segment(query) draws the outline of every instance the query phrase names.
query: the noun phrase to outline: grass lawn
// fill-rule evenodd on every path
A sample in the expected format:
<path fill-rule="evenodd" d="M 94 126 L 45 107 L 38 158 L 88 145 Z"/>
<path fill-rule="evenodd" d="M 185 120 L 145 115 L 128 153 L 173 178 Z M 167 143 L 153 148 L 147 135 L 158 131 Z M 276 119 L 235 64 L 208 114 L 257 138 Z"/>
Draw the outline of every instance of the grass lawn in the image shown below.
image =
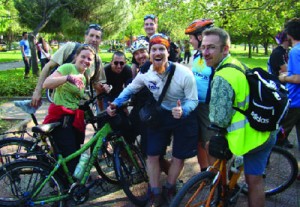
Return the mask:
<path fill-rule="evenodd" d="M 13 50 L 15 51 L 0 52 L 0 63 L 9 62 L 21 61 L 22 60 L 22 56 L 20 51 L 18 50 Z M 102 60 L 102 61 L 106 63 L 111 61 L 112 55 L 113 53 L 104 52 L 100 52 L 99 54 Z M 126 53 L 126 57 L 130 59 L 131 60 L 132 55 L 130 54 L 132 53 Z"/>
<path fill-rule="evenodd" d="M 267 63 L 269 58 L 269 54 L 268 56 L 264 55 L 264 51 L 261 47 L 259 50 L 259 53 L 253 52 L 252 53 L 252 58 L 248 58 L 248 48 L 245 52 L 244 47 L 245 46 L 237 45 L 232 45 L 231 50 L 231 55 L 239 60 L 248 66 L 249 68 L 260 67 L 266 70 L 267 68 Z M 270 55 L 270 52 L 269 53 Z"/>
<path fill-rule="evenodd" d="M 6 62 L 10 62 L 21 61 L 22 59 L 21 51 L 19 50 L 14 50 L 12 51 L 0 52 L 0 63 Z"/>

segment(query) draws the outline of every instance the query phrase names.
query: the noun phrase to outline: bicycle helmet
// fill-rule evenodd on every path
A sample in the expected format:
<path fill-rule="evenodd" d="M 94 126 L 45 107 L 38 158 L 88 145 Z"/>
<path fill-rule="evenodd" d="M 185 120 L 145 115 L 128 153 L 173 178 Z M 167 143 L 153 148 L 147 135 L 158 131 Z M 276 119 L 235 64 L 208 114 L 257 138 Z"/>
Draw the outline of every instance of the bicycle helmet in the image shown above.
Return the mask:
<path fill-rule="evenodd" d="M 200 34 L 206 29 L 213 27 L 213 20 L 209 19 L 196 19 L 198 20 L 194 20 L 185 30 L 185 34 L 193 34 L 195 35 Z"/>
<path fill-rule="evenodd" d="M 137 39 L 139 40 L 134 41 L 131 46 L 130 50 L 132 54 L 138 50 L 143 49 L 147 50 L 148 52 L 149 44 L 146 40 L 142 39 Z"/>

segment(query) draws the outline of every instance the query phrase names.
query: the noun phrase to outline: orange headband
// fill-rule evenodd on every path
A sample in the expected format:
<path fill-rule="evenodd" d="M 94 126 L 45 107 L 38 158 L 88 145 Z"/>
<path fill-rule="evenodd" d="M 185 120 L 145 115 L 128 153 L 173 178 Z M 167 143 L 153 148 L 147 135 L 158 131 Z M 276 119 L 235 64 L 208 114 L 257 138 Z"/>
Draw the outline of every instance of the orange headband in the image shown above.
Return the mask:
<path fill-rule="evenodd" d="M 162 44 L 168 49 L 170 46 L 170 44 L 168 40 L 163 38 L 159 36 L 155 37 L 150 39 L 150 47 L 149 47 L 150 49 L 152 45 L 157 44 Z"/>

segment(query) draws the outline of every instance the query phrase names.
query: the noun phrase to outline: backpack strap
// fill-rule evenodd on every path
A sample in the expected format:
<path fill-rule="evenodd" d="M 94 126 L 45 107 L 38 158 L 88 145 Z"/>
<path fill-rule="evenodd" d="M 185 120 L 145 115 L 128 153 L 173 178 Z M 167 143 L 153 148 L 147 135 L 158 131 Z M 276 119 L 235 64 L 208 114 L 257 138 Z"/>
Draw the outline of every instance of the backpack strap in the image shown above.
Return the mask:
<path fill-rule="evenodd" d="M 174 74 L 176 66 L 175 64 L 171 63 L 171 66 L 170 73 L 167 79 L 166 84 L 165 84 L 161 94 L 160 95 L 157 103 L 158 107 L 161 103 L 163 99 L 170 84 L 172 78 Z"/>
<path fill-rule="evenodd" d="M 81 45 L 81 44 L 77 42 L 76 41 L 75 46 L 71 53 L 64 62 L 65 63 L 71 63 L 73 60 L 77 50 Z"/>
<path fill-rule="evenodd" d="M 227 64 L 222 65 L 218 68 L 217 69 L 216 71 L 218 71 L 224 68 L 229 67 L 234 68 L 245 74 L 246 70 L 248 70 L 247 66 L 246 65 L 242 63 L 243 66 L 245 70 L 244 70 L 240 67 L 234 64 L 230 63 L 225 63 Z"/>

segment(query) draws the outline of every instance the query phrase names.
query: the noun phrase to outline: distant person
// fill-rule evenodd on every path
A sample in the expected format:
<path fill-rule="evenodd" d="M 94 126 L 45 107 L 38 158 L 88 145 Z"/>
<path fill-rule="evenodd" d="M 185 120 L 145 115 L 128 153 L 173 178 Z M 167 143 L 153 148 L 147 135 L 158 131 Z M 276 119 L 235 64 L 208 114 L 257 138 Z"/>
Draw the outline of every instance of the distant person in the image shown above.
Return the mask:
<path fill-rule="evenodd" d="M 22 39 L 19 44 L 20 46 L 22 56 L 25 67 L 25 71 L 24 78 L 25 79 L 29 78 L 29 74 L 31 66 L 31 52 L 28 40 L 28 34 L 27 32 L 23 32 L 22 35 Z"/>
<path fill-rule="evenodd" d="M 127 64 L 126 63 L 126 58 L 124 53 L 119 51 L 118 51 L 113 54 L 111 62 L 104 67 L 104 69 L 107 80 L 106 84 L 111 85 L 112 89 L 108 95 L 109 96 L 104 99 L 104 108 L 107 108 L 108 104 L 108 102 L 112 102 L 122 91 L 132 80 L 132 76 L 131 67 Z"/>
<path fill-rule="evenodd" d="M 268 72 L 278 77 L 280 73 L 287 72 L 288 56 L 288 52 L 289 44 L 286 32 L 281 32 L 276 35 L 275 39 L 278 45 L 272 52 L 268 61 Z"/>
<path fill-rule="evenodd" d="M 183 63 L 189 64 L 189 61 L 191 56 L 190 45 L 188 40 L 185 40 L 184 43 L 184 56 Z"/>
<path fill-rule="evenodd" d="M 37 45 L 36 43 L 38 56 L 39 57 L 41 65 L 41 69 L 43 69 L 46 63 L 48 63 L 51 57 L 50 50 L 51 52 L 51 49 L 49 45 L 45 40 L 44 38 L 40 37 L 38 39 Z"/>

